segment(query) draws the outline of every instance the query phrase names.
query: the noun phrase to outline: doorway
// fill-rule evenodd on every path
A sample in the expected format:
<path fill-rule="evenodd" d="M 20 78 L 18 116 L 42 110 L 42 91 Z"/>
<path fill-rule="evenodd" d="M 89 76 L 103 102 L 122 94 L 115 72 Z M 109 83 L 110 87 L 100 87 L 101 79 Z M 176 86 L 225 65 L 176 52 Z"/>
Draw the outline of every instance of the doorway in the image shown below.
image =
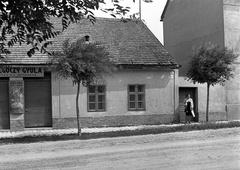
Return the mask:
<path fill-rule="evenodd" d="M 179 87 L 179 108 L 180 122 L 186 121 L 185 120 L 185 115 L 184 108 L 185 110 L 184 104 L 184 100 L 187 94 L 191 94 L 190 95 L 193 100 L 194 106 L 195 117 L 191 116 L 190 119 L 190 120 L 194 122 L 198 122 L 198 100 L 196 99 L 198 99 L 197 95 L 198 97 L 197 91 L 197 87 Z"/>
<path fill-rule="evenodd" d="M 9 129 L 10 129 L 10 122 L 9 105 L 9 99 L 8 95 L 9 97 L 8 91 L 9 83 L 9 79 L 7 78 L 0 78 L 0 130 Z"/>
<path fill-rule="evenodd" d="M 25 126 L 26 128 L 37 127 L 51 127 L 52 125 L 52 119 L 51 98 L 51 73 L 45 73 L 45 76 L 41 78 L 24 78 L 25 88 L 25 112 L 24 116 Z"/>

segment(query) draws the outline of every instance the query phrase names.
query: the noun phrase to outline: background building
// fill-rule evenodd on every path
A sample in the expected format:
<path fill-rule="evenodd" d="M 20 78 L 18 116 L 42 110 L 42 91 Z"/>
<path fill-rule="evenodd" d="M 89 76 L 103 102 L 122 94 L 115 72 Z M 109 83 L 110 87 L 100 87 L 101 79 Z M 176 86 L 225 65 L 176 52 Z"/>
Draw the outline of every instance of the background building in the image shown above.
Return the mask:
<path fill-rule="evenodd" d="M 168 0 L 162 14 L 161 19 L 163 21 L 164 35 L 164 45 L 165 47 L 177 61 L 181 67 L 179 70 L 179 106 L 178 110 L 181 114 L 183 112 L 182 99 L 186 93 L 191 93 L 194 97 L 197 108 L 196 108 L 199 115 L 199 121 L 205 120 L 206 96 L 206 85 L 193 84 L 185 80 L 187 69 L 187 63 L 192 50 L 200 46 L 201 44 L 209 42 L 223 46 L 225 46 L 233 50 L 235 54 L 240 54 L 240 1 L 236 0 Z M 234 78 L 223 87 L 218 85 L 210 88 L 210 120 L 233 120 L 240 119 L 240 56 L 234 64 L 236 68 Z"/>

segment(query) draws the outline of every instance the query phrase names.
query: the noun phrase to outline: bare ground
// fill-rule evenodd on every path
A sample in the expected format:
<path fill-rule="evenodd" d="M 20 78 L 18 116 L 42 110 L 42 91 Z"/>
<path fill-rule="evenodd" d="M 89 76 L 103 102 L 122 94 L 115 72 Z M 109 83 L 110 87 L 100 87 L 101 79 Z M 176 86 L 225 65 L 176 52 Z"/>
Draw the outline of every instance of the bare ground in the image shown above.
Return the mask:
<path fill-rule="evenodd" d="M 29 143 L 0 144 L 0 169 L 75 169 L 88 170 L 101 169 L 105 170 L 120 169 L 162 169 L 166 170 L 170 169 L 174 170 L 217 169 L 229 169 L 240 169 L 240 128 L 228 128 L 230 129 L 208 130 L 202 131 L 180 132 L 164 134 L 152 135 L 135 136 L 111 138 L 84 140 L 73 140 L 61 141 Z"/>

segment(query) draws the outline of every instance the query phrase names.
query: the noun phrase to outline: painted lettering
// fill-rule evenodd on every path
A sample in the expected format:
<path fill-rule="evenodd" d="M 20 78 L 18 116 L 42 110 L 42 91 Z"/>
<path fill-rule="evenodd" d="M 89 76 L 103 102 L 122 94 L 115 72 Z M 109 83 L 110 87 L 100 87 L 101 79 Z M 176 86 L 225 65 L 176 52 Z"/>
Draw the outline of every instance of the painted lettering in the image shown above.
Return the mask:
<path fill-rule="evenodd" d="M 20 67 L 16 67 L 17 72 L 20 73 L 20 69 L 22 69 Z"/>
<path fill-rule="evenodd" d="M 43 68 L 35 67 L 0 67 L 0 77 L 42 77 L 44 73 L 44 72 Z"/>
<path fill-rule="evenodd" d="M 38 73 L 42 73 L 42 69 L 40 68 L 38 68 Z"/>

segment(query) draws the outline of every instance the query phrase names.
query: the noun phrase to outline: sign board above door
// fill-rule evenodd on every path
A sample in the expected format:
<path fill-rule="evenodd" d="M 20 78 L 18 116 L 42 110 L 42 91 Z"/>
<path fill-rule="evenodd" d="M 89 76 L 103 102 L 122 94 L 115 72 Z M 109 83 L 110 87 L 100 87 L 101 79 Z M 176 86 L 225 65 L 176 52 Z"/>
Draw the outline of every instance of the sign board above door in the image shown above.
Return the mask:
<path fill-rule="evenodd" d="M 30 66 L 22 67 L 24 66 L 20 67 L 14 67 L 8 66 L 4 67 L 5 66 L 1 67 L 0 68 L 0 77 L 44 77 L 44 69 L 41 67 L 28 67 Z"/>

